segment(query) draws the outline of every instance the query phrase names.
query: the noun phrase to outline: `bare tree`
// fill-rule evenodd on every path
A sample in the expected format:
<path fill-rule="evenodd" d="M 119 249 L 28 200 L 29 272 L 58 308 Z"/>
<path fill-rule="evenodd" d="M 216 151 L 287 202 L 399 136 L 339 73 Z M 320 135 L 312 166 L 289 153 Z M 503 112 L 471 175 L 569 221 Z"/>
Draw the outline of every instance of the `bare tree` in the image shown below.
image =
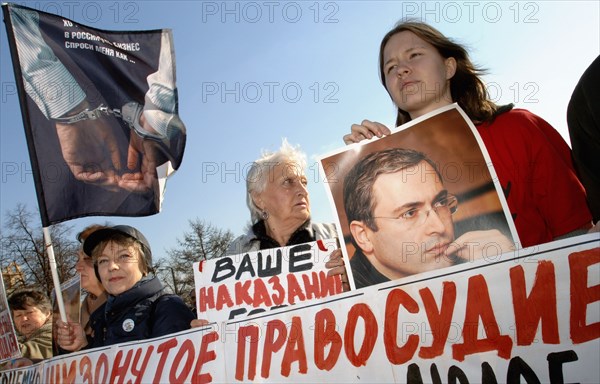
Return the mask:
<path fill-rule="evenodd" d="M 0 256 L 0 265 L 3 271 L 13 271 L 17 265 L 21 275 L 14 282 L 15 286 L 11 287 L 11 291 L 22 286 L 34 286 L 44 290 L 50 296 L 54 286 L 48 258 L 44 242 L 42 229 L 38 218 L 22 204 L 18 204 L 16 208 L 8 212 L 5 219 L 5 230 L 0 236 L 1 251 Z M 59 278 L 62 283 L 76 274 L 74 267 L 77 260 L 77 254 L 78 244 L 71 234 L 72 227 L 63 223 L 51 225 L 50 230 Z"/>
<path fill-rule="evenodd" d="M 168 258 L 158 261 L 155 269 L 165 284 L 170 288 L 172 292 L 181 296 L 188 305 L 195 306 L 193 295 L 194 287 L 194 282 L 193 263 L 200 261 L 219 257 L 223 256 L 233 237 L 232 231 L 219 229 L 197 218 L 194 220 L 189 220 L 190 230 L 185 232 L 182 239 L 177 239 L 178 246 L 174 248 L 167 250 Z"/>

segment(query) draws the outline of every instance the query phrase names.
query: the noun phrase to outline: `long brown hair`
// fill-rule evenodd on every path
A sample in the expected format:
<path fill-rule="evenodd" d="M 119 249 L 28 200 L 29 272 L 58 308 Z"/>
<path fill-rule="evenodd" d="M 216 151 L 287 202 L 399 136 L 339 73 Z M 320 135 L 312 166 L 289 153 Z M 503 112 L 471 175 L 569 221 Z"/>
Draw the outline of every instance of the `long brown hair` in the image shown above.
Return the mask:
<path fill-rule="evenodd" d="M 434 46 L 443 58 L 454 57 L 457 66 L 455 75 L 450 79 L 450 89 L 452 98 L 464 110 L 474 123 L 478 123 L 493 120 L 497 114 L 505 111 L 507 107 L 500 107 L 489 99 L 484 83 L 480 78 L 486 71 L 482 68 L 476 67 L 471 61 L 465 48 L 449 39 L 436 29 L 427 24 L 416 21 L 401 21 L 385 35 L 380 44 L 379 57 L 379 65 L 381 82 L 386 89 L 383 52 L 386 45 L 392 36 L 403 31 L 410 31 L 425 41 Z M 396 124 L 398 126 L 411 120 L 409 113 L 398 108 Z"/>

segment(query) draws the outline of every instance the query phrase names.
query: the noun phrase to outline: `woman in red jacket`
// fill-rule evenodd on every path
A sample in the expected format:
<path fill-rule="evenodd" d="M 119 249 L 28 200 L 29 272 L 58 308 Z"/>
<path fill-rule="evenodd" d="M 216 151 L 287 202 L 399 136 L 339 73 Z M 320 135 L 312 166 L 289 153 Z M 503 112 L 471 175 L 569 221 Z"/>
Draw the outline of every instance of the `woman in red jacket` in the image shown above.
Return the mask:
<path fill-rule="evenodd" d="M 513 109 L 512 105 L 498 106 L 489 99 L 483 82 L 480 78 L 482 71 L 472 63 L 466 50 L 429 25 L 419 22 L 401 22 L 385 35 L 380 45 L 379 62 L 381 80 L 398 110 L 396 125 L 400 125 L 446 105 L 456 102 L 467 114 L 475 124 L 489 154 L 502 187 L 520 239 L 522 248 L 551 241 L 560 238 L 587 232 L 592 226 L 590 213 L 586 203 L 585 192 L 574 171 L 569 148 L 558 132 L 541 118 L 524 109 Z M 346 145 L 368 138 L 390 134 L 390 129 L 379 123 L 365 120 L 360 124 L 355 124 L 344 138 Z"/>

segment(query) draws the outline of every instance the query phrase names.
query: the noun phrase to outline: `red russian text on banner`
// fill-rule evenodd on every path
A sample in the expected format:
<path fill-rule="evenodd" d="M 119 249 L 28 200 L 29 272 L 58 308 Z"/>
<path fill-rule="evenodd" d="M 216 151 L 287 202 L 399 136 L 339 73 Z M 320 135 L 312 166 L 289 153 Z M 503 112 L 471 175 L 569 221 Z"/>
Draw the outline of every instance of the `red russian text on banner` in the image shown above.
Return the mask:
<path fill-rule="evenodd" d="M 325 263 L 332 252 L 338 248 L 336 239 L 326 239 L 297 245 L 263 250 L 202 261 L 194 264 L 195 286 L 198 317 L 213 322 L 218 322 L 247 317 L 255 314 L 334 295 L 342 292 L 342 288 L 340 276 L 328 276 Z"/>
<path fill-rule="evenodd" d="M 470 262 L 467 269 L 452 267 L 366 288 L 301 303 L 278 310 L 264 311 L 247 318 L 240 318 L 150 340 L 138 341 L 75 353 L 47 360 L 37 365 L 37 369 L 0 372 L 0 382 L 7 382 L 33 372 L 44 372 L 40 382 L 175 382 L 179 383 L 240 382 L 267 382 L 286 383 L 309 382 L 398 382 L 600 382 L 599 352 L 600 338 L 600 243 L 595 233 L 520 250 L 514 255 Z"/>

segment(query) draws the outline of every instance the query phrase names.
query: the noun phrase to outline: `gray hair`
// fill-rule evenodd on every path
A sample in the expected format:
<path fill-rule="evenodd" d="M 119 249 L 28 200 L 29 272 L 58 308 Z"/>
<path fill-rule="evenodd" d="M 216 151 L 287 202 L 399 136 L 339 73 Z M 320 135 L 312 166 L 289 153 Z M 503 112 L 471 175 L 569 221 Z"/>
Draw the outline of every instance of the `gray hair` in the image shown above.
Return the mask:
<path fill-rule="evenodd" d="M 246 179 L 246 187 L 247 191 L 246 195 L 247 205 L 251 214 L 251 223 L 254 224 L 262 219 L 261 211 L 254 203 L 251 196 L 253 192 L 260 193 L 264 191 L 267 185 L 268 181 L 274 178 L 273 170 L 275 166 L 284 163 L 289 163 L 298 168 L 304 173 L 307 163 L 305 153 L 300 150 L 299 146 L 294 146 L 288 143 L 287 139 L 283 138 L 280 150 L 273 152 L 263 151 L 260 157 L 254 161 L 247 174 Z"/>

